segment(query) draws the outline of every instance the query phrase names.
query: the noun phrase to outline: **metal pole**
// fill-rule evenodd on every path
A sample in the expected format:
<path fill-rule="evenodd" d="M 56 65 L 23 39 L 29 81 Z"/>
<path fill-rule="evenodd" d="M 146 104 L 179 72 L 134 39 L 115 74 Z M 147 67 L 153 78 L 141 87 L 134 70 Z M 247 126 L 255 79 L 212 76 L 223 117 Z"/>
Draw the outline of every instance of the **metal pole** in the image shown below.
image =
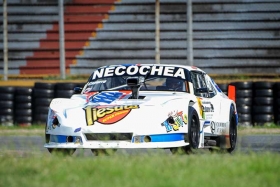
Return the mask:
<path fill-rule="evenodd" d="M 160 64 L 160 0 L 156 0 L 155 7 L 156 5 L 155 12 L 155 26 L 156 24 L 155 33 L 155 38 L 156 46 L 155 50 L 156 54 L 155 55 L 155 59 L 157 64 Z"/>
<path fill-rule="evenodd" d="M 188 64 L 191 66 L 193 66 L 193 34 L 192 21 L 193 23 L 192 16 L 192 0 L 187 0 L 187 23 L 188 27 L 187 32 L 187 43 L 188 41 L 187 50 L 187 54 Z"/>
<path fill-rule="evenodd" d="M 65 52 L 64 35 L 64 9 L 63 0 L 59 0 L 59 39 L 60 61 L 60 70 L 61 78 L 64 79 L 66 78 L 65 71 Z"/>
<path fill-rule="evenodd" d="M 3 0 L 3 54 L 4 70 L 3 72 L 4 74 L 3 78 L 5 81 L 8 80 L 8 36 L 7 32 L 8 34 L 7 23 L 7 0 Z"/>

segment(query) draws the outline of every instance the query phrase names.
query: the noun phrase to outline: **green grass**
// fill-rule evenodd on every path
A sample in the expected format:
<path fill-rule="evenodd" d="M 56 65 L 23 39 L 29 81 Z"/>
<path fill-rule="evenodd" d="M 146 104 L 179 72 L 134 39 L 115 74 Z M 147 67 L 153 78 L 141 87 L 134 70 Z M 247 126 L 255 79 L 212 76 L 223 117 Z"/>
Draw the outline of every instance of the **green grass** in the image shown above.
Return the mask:
<path fill-rule="evenodd" d="M 0 136 L 19 135 L 27 136 L 30 135 L 44 135 L 45 125 L 41 124 L 34 124 L 34 125 L 22 127 L 23 126 L 1 126 L 0 124 Z M 244 126 L 239 126 L 238 129 L 238 134 L 242 135 L 255 134 L 280 134 L 280 125 L 270 124 L 265 124 L 267 125 L 259 126 L 253 126 L 255 127 L 249 126 L 250 127 Z"/>
<path fill-rule="evenodd" d="M 156 155 L 145 154 L 130 156 L 132 155 L 111 156 L 89 157 L 34 156 L 31 158 L 24 157 L 24 158 L 2 155 L 0 165 L 0 186 L 19 187 L 17 186 L 39 187 L 48 187 L 52 186 L 63 187 L 81 186 L 86 187 L 91 187 L 95 186 L 102 187 L 133 187 L 137 186 L 150 187 L 168 187 L 181 186 L 196 187 L 200 186 L 215 187 L 249 187 L 273 187 L 279 186 L 280 182 L 279 172 L 280 164 L 280 158 L 279 154 L 266 153 L 258 154 L 237 154 L 233 155 L 225 154 L 208 154 L 183 156 L 175 155 Z"/>
<path fill-rule="evenodd" d="M 198 152 L 192 155 L 181 155 L 161 154 L 150 152 L 146 152 L 138 154 L 118 154 L 111 156 L 84 156 L 80 154 L 69 157 L 42 153 L 40 150 L 35 150 L 31 153 L 17 153 L 13 151 L 0 150 L 0 187 L 26 187 L 49 187 L 53 186 L 60 187 L 74 187 L 79 186 L 88 187 L 92 187 L 96 186 L 101 187 L 136 187 L 140 186 L 147 187 L 169 187 L 180 186 L 197 187 L 201 186 L 214 187 L 276 187 L 280 186 L 280 158 L 279 153 L 257 152 L 259 153 L 247 153 L 237 152 L 231 154 L 205 153 Z M 44 125 L 33 125 L 35 126 L 21 127 L 14 126 L 10 127 L 0 126 L 0 136 L 16 134 L 23 131 L 28 135 L 35 135 L 30 132 L 44 135 Z M 249 131 L 257 130 L 258 132 L 270 130 L 274 132 L 280 130 L 280 126 L 265 126 L 261 127 L 239 128 L 239 134 Z"/>

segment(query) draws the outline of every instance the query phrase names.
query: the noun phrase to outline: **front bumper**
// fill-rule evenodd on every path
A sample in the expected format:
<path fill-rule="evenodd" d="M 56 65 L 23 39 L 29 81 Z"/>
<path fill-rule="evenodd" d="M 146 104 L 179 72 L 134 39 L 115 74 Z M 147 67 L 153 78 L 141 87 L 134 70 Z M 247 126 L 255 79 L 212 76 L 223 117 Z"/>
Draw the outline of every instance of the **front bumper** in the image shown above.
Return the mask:
<path fill-rule="evenodd" d="M 165 148 L 180 147 L 189 145 L 190 144 L 184 140 L 187 134 L 181 133 L 172 133 L 174 134 L 169 134 L 147 135 L 133 135 L 131 140 L 87 140 L 85 135 L 81 133 L 81 136 L 77 136 L 69 138 L 68 136 L 51 135 L 50 141 L 43 146 L 46 148 L 62 148 L 69 149 L 67 148 L 84 149 L 123 149 L 130 148 L 134 149 L 141 148 Z"/>

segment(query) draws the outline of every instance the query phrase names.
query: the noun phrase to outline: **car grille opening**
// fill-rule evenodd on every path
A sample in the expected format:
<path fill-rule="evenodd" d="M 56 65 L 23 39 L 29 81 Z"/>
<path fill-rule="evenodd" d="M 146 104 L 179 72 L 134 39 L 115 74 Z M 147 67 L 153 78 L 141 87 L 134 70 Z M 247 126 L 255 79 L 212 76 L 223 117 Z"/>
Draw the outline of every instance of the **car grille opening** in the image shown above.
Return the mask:
<path fill-rule="evenodd" d="M 88 141 L 89 140 L 94 140 L 109 141 L 116 140 L 127 141 L 131 141 L 132 137 L 132 133 L 85 133 L 85 135 Z"/>

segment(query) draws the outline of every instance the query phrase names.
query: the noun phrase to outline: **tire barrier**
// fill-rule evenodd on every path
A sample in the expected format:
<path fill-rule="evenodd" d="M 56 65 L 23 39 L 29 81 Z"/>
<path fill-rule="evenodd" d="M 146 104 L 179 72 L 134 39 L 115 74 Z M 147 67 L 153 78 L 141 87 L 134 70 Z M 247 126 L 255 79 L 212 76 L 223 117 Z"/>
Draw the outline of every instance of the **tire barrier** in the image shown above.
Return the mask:
<path fill-rule="evenodd" d="M 265 123 L 274 123 L 274 106 L 273 87 L 274 83 L 272 82 L 265 82 L 259 81 L 261 82 L 254 82 L 253 84 L 254 88 L 253 99 L 253 106 L 252 115 L 253 121 L 252 121 L 254 125 L 262 125 Z"/>
<path fill-rule="evenodd" d="M 48 113 L 48 107 L 51 101 L 54 97 L 54 93 L 55 83 L 36 82 L 34 85 L 33 90 L 33 100 L 34 104 L 33 109 L 33 123 L 36 124 L 45 124 L 47 119 Z"/>
<path fill-rule="evenodd" d="M 280 82 L 276 82 L 278 83 L 275 83 L 274 88 L 274 109 L 275 123 L 278 125 L 280 125 Z"/>
<path fill-rule="evenodd" d="M 222 84 L 217 84 L 219 88 L 223 91 L 223 93 L 227 95 L 228 93 L 227 94 L 228 88 L 228 84 L 226 83 L 220 83 Z"/>
<path fill-rule="evenodd" d="M 15 88 L 14 103 L 14 121 L 16 125 L 21 126 L 28 126 L 32 125 L 33 119 L 32 115 L 33 109 L 32 111 L 33 104 L 32 100 L 33 88 L 29 87 L 17 87 Z"/>
<path fill-rule="evenodd" d="M 54 96 L 56 98 L 70 98 L 74 93 L 74 87 L 84 87 L 82 86 L 86 83 L 56 83 L 55 87 L 55 91 Z"/>
<path fill-rule="evenodd" d="M 245 81 L 247 82 L 234 82 L 230 84 L 233 85 L 236 87 L 236 103 L 239 121 L 239 124 L 245 126 L 250 126 L 252 123 L 251 110 L 252 112 L 252 103 L 253 83 L 251 82 Z"/>
<path fill-rule="evenodd" d="M 49 105 L 53 98 L 69 98 L 72 96 L 74 87 L 83 87 L 85 83 L 52 83 L 36 82 L 33 87 L 12 87 L 0 86 L 0 102 L 1 106 L 0 115 L 1 125 L 22 125 L 41 124 L 45 124 L 47 119 Z M 245 82 L 234 82 L 227 84 L 218 84 L 221 90 L 227 95 L 227 88 L 229 84 L 236 86 L 236 100 L 237 110 L 239 117 L 239 124 L 244 126 L 261 125 L 268 123 L 274 123 L 280 126 L 280 82 L 272 83 L 274 82 Z"/>
<path fill-rule="evenodd" d="M 0 123 L 6 126 L 12 126 L 14 122 L 14 93 L 15 88 L 13 87 L 0 87 L 0 103 L 1 107 L 0 114 Z"/>

